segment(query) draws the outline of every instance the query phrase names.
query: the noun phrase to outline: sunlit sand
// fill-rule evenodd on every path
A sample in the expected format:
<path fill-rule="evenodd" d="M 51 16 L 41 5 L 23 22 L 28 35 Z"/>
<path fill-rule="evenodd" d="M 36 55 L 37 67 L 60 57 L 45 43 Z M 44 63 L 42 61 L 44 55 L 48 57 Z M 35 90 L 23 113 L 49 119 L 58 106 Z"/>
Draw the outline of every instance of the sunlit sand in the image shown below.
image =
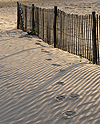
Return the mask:
<path fill-rule="evenodd" d="M 2 8 L 0 8 L 0 124 L 100 124 L 100 66 L 91 64 L 90 65 L 88 59 L 82 58 L 81 63 L 79 57 L 65 51 L 55 48 L 52 46 L 47 44 L 36 36 L 27 35 L 27 33 L 16 29 L 17 21 L 16 23 L 17 17 L 17 10 L 16 5 L 14 2 L 11 7 L 4 7 L 3 2 L 6 0 L 3 0 L 2 4 Z M 61 9 L 69 13 L 82 14 L 92 13 L 92 11 L 97 11 L 95 12 L 100 13 L 99 4 L 100 4 L 97 0 L 93 0 L 87 3 L 86 1 L 81 2 L 79 1 L 56 0 L 48 2 L 48 0 L 44 0 L 37 1 L 35 0 L 34 2 L 36 6 L 42 7 L 53 8 L 55 4 Z M 30 5 L 33 1 L 31 0 Z"/>

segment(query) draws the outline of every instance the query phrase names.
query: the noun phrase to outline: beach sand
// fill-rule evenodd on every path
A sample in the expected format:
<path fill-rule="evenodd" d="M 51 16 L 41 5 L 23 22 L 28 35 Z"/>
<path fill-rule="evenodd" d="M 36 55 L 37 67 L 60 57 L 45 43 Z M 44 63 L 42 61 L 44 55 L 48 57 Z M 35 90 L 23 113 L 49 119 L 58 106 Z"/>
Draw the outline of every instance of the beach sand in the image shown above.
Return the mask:
<path fill-rule="evenodd" d="M 0 124 L 100 124 L 100 66 L 91 64 L 90 65 L 88 60 L 82 57 L 82 62 L 80 62 L 80 58 L 77 56 L 62 50 L 55 48 L 52 46 L 47 44 L 37 37 L 35 36 L 27 35 L 27 33 L 16 29 L 17 12 L 16 3 L 10 2 L 11 7 L 7 7 L 8 4 L 3 5 L 5 0 L 2 3 L 0 0 L 0 7 L 2 5 L 0 9 Z M 58 1 L 46 2 L 41 0 L 41 1 L 35 2 L 35 5 L 45 7 L 51 8 L 55 5 L 64 10 L 65 1 Z M 76 1 L 68 1 L 69 7 L 71 7 L 71 3 L 76 3 L 78 6 L 83 3 L 86 7 L 85 1 Z M 74 12 L 77 12 L 81 14 L 82 10 L 77 10 L 79 9 L 74 5 Z M 98 1 L 93 0 L 89 3 L 94 3 L 95 8 L 98 12 L 96 4 Z M 67 12 L 71 13 L 72 9 L 67 9 Z M 84 15 L 87 11 L 83 10 Z M 92 8 L 90 12 L 94 11 Z"/>

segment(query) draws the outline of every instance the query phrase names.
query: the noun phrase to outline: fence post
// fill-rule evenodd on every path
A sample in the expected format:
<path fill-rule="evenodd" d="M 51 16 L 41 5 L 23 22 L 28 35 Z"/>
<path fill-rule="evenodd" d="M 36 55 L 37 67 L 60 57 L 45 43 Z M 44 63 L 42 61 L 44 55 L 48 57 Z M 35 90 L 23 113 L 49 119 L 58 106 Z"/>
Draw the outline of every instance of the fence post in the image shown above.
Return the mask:
<path fill-rule="evenodd" d="M 54 48 L 58 47 L 57 46 L 57 6 L 54 6 Z"/>
<path fill-rule="evenodd" d="M 92 36 L 93 48 L 93 63 L 97 63 L 97 52 L 96 39 L 96 21 L 95 12 L 92 12 L 93 22 Z"/>
<path fill-rule="evenodd" d="M 17 29 L 19 29 L 20 22 L 20 18 L 19 9 L 19 2 L 17 2 Z"/>
<path fill-rule="evenodd" d="M 32 30 L 35 26 L 35 22 L 34 19 L 35 9 L 34 4 L 32 4 Z"/>
<path fill-rule="evenodd" d="M 25 29 L 27 32 L 27 6 L 25 6 Z"/>
<path fill-rule="evenodd" d="M 19 18 L 21 21 L 21 25 L 23 32 L 24 30 L 24 26 L 23 21 L 21 8 L 21 3 L 20 6 L 18 1 L 18 7 L 19 5 L 18 9 L 19 7 L 19 16 L 20 14 Z"/>

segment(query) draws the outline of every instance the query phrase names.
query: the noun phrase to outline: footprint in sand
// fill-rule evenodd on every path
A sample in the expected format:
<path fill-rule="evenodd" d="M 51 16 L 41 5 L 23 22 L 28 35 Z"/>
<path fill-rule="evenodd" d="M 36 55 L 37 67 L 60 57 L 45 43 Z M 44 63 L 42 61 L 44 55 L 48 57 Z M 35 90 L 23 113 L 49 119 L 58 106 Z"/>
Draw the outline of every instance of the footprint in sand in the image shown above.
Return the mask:
<path fill-rule="evenodd" d="M 49 61 L 53 59 L 45 59 Z"/>
<path fill-rule="evenodd" d="M 75 93 L 71 93 L 69 97 L 70 98 L 75 98 L 75 99 L 79 98 L 79 95 Z"/>
<path fill-rule="evenodd" d="M 47 46 L 41 45 L 42 47 L 46 47 Z"/>
<path fill-rule="evenodd" d="M 65 83 L 63 82 L 57 82 L 57 84 L 63 85 Z"/>
<path fill-rule="evenodd" d="M 44 50 L 46 51 L 41 51 L 44 52 L 49 53 L 51 52 Z"/>
<path fill-rule="evenodd" d="M 34 43 L 37 45 L 42 45 L 39 43 Z"/>
<path fill-rule="evenodd" d="M 63 69 L 60 69 L 60 72 L 65 72 L 67 70 Z"/>
<path fill-rule="evenodd" d="M 66 97 L 64 96 L 57 96 L 55 99 L 58 101 L 62 100 Z"/>
<path fill-rule="evenodd" d="M 51 64 L 54 66 L 60 66 L 62 65 L 56 64 Z"/>
<path fill-rule="evenodd" d="M 64 119 L 71 119 L 73 117 L 75 117 L 73 116 L 77 113 L 76 112 L 72 110 L 68 110 L 62 113 Z"/>

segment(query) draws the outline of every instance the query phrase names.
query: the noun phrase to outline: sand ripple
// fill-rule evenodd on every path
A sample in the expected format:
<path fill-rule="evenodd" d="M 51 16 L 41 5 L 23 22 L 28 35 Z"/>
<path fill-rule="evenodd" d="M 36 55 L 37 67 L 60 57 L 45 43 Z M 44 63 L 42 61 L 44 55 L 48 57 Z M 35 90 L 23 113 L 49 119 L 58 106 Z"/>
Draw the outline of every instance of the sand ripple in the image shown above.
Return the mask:
<path fill-rule="evenodd" d="M 0 32 L 7 35 L 7 37 L 3 36 L 3 38 L 0 43 L 0 50 L 2 51 L 0 55 L 0 124 L 78 124 L 82 123 L 87 124 L 89 123 L 94 124 L 99 124 L 100 120 L 100 66 L 93 65 L 88 63 L 87 59 L 82 59 L 81 64 L 79 61 L 79 57 L 73 55 L 61 50 L 53 48 L 45 43 L 40 39 L 36 37 L 28 38 L 30 37 L 25 37 L 19 38 L 20 35 L 24 36 L 25 34 L 17 30 L 13 30 L 8 32 Z M 12 33 L 15 38 L 12 40 Z"/>

